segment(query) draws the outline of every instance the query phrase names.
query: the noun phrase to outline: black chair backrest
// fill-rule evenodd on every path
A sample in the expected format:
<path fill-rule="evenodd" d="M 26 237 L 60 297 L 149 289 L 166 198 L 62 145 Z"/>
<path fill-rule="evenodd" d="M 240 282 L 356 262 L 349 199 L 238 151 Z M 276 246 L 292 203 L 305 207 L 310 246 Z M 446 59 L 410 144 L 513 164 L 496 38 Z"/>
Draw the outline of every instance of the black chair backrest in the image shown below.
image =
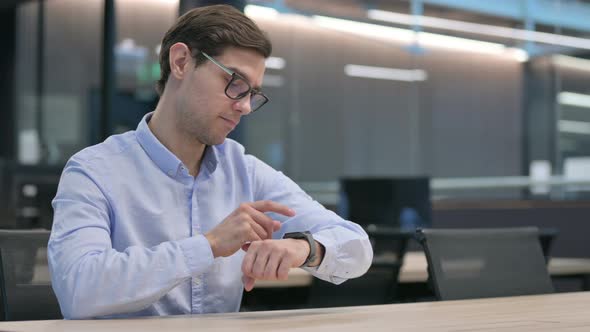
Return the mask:
<path fill-rule="evenodd" d="M 550 258 L 551 254 L 551 249 L 554 241 L 559 233 L 558 228 L 544 227 L 539 229 L 539 238 L 543 254 L 545 258 L 546 262 L 548 262 Z"/>
<path fill-rule="evenodd" d="M 538 228 L 533 227 L 520 228 L 474 229 L 419 229 L 417 235 L 425 250 L 432 282 L 437 296 L 441 300 L 449 300 L 553 293 L 553 288 L 540 245 Z"/>
<path fill-rule="evenodd" d="M 357 278 L 350 279 L 339 285 L 334 284 L 314 278 L 309 294 L 308 305 L 313 308 L 350 306 L 384 304 L 396 302 L 398 279 L 409 239 L 413 236 L 413 232 L 405 232 L 390 228 L 374 228 L 367 231 L 374 248 L 380 248 L 375 253 L 373 263 L 366 274 Z"/>
<path fill-rule="evenodd" d="M 46 230 L 0 230 L 0 286 L 2 309 L 2 319 L 7 321 L 24 320 L 61 319 L 62 317 L 58 302 L 52 289 L 48 267 L 46 250 L 50 232 Z"/>

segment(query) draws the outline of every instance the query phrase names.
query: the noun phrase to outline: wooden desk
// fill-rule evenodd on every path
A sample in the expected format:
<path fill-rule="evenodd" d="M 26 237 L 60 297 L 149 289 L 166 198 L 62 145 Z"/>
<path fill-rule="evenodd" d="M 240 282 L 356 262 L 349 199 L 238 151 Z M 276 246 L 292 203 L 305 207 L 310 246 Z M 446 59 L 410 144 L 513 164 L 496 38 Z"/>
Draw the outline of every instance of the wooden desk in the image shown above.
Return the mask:
<path fill-rule="evenodd" d="M 149 332 L 154 331 L 253 331 L 257 332 L 272 331 L 311 331 L 315 332 L 332 331 L 344 332 L 353 331 L 511 331 L 590 331 L 590 317 L 587 313 L 590 306 L 590 292 L 579 292 L 544 295 L 456 301 L 434 302 L 337 308 L 279 311 L 254 312 L 193 316 L 178 316 L 158 318 L 84 321 L 46 321 L 6 322 L 0 323 L 1 331 L 26 332 L 133 331 Z"/>
<path fill-rule="evenodd" d="M 590 275 L 590 259 L 584 258 L 557 258 L 550 259 L 548 267 L 549 272 L 552 277 L 566 277 L 568 276 L 577 277 L 585 275 Z M 423 252 L 408 252 L 404 259 L 404 263 L 400 272 L 399 279 L 401 283 L 413 283 L 426 282 L 428 277 L 427 266 L 427 262 Z M 261 288 L 282 287 L 306 287 L 310 285 L 313 277 L 308 273 L 301 269 L 292 269 L 289 273 L 289 280 L 285 281 L 257 281 L 255 287 Z"/>

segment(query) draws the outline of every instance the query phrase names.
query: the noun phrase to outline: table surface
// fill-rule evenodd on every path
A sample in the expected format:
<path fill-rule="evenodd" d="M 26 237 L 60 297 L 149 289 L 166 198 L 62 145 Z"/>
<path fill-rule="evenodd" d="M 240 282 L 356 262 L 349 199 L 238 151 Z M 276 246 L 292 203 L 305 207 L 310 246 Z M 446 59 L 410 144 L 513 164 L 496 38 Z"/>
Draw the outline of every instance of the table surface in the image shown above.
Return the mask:
<path fill-rule="evenodd" d="M 423 252 L 408 252 L 404 258 L 404 263 L 400 272 L 399 281 L 402 283 L 411 283 L 426 282 L 428 277 L 426 257 Z M 590 259 L 586 258 L 567 258 L 555 257 L 550 259 L 548 269 L 551 276 L 570 276 L 590 274 Z M 256 288 L 285 287 L 305 287 L 310 285 L 312 281 L 312 276 L 307 272 L 301 269 L 291 269 L 289 273 L 289 279 L 286 281 L 264 281 L 260 280 L 256 282 Z"/>
<path fill-rule="evenodd" d="M 0 323 L 0 331 L 28 332 L 131 331 L 204 331 L 208 330 L 223 331 L 311 331 L 315 332 L 330 331 L 443 331 L 532 331 L 536 332 L 549 331 L 590 331 L 590 316 L 587 311 L 590 306 L 590 292 L 570 293 L 455 301 L 431 302 L 338 308 L 253 312 L 205 315 L 157 317 L 137 319 L 83 321 L 48 321 L 4 322 Z"/>

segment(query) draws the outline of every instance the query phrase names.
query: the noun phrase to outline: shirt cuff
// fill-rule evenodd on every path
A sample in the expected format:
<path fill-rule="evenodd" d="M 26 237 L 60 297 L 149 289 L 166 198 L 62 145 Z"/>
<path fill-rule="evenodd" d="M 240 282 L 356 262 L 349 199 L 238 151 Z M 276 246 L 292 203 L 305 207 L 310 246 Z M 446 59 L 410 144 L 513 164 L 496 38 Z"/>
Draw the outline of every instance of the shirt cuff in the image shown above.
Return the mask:
<path fill-rule="evenodd" d="M 214 257 L 209 242 L 204 235 L 201 234 L 178 241 L 180 247 L 182 251 L 191 276 L 196 277 L 207 271 L 214 261 Z"/>
<path fill-rule="evenodd" d="M 341 278 L 333 276 L 337 262 L 337 258 L 338 248 L 332 239 L 328 236 L 324 236 L 321 234 L 317 233 L 313 234 L 314 240 L 320 243 L 324 246 L 324 256 L 319 266 L 313 267 L 303 267 L 303 269 L 311 273 L 316 277 L 323 280 L 329 281 L 336 284 L 339 284 L 345 281 L 346 279 Z"/>

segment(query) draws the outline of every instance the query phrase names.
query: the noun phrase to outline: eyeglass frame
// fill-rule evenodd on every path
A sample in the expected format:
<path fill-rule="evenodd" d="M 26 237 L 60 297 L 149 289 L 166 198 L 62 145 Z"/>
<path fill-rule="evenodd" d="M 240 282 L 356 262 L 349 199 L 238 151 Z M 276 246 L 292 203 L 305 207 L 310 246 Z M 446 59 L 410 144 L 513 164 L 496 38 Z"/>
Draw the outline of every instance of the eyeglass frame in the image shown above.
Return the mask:
<path fill-rule="evenodd" d="M 258 89 L 252 87 L 246 78 L 234 71 L 228 68 L 203 51 L 199 51 L 202 55 L 220 68 L 226 73 L 232 76 L 231 80 L 227 84 L 224 91 L 227 97 L 233 100 L 239 100 L 245 97 L 249 94 L 252 96 L 254 94 L 262 96 L 264 98 L 264 102 L 259 106 L 255 109 L 251 109 L 251 113 L 253 113 L 261 108 L 271 100 L 268 97 Z M 236 78 L 236 77 L 244 81 L 247 85 L 249 89 L 235 97 L 231 97 L 228 92 L 228 90 Z"/>

